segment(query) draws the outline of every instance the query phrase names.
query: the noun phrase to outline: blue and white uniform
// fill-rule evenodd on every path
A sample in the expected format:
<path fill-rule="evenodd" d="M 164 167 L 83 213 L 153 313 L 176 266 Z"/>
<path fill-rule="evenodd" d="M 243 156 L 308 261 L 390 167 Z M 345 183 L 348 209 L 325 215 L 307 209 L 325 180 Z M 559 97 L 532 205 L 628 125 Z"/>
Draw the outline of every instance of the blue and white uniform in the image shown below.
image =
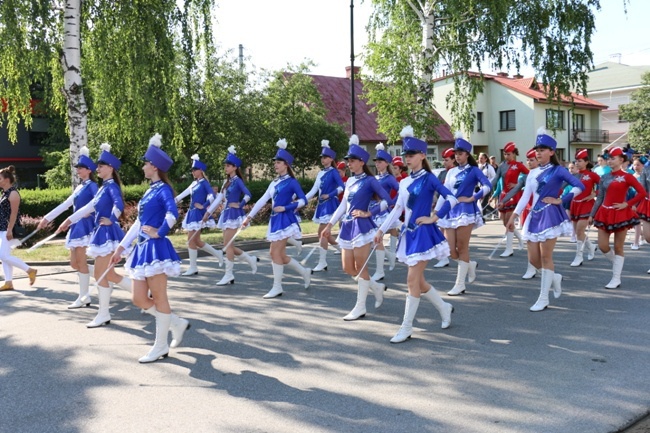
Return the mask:
<path fill-rule="evenodd" d="M 74 212 L 86 205 L 97 195 L 98 189 L 97 183 L 89 179 L 87 179 L 75 188 L 72 194 L 61 204 L 44 216 L 44 219 L 51 222 L 64 212 L 72 205 Z M 78 247 L 86 247 L 89 245 L 92 233 L 95 228 L 95 221 L 93 212 L 70 226 L 69 230 L 66 237 L 65 248 L 70 249 Z"/>
<path fill-rule="evenodd" d="M 445 217 L 458 202 L 452 193 L 429 171 L 422 169 L 401 180 L 399 192 L 395 206 L 386 219 L 380 229 L 385 233 L 399 218 L 401 214 L 405 212 L 404 223 L 396 253 L 399 261 L 412 267 L 421 261 L 427 261 L 433 258 L 440 259 L 445 258 L 450 255 L 450 249 L 446 239 L 436 224 L 423 224 L 419 225 L 415 222 L 419 217 L 431 215 L 434 194 L 438 193 L 442 197 L 444 202 L 436 214 L 440 218 Z"/>
<path fill-rule="evenodd" d="M 119 224 L 119 218 L 124 210 L 124 203 L 120 187 L 113 179 L 108 179 L 103 182 L 96 195 L 90 202 L 72 214 L 69 219 L 72 223 L 76 223 L 95 212 L 94 222 L 95 227 L 91 235 L 90 242 L 86 253 L 91 257 L 100 257 L 112 254 L 115 250 L 125 235 Z M 100 225 L 101 218 L 109 218 L 112 224 L 108 225 Z"/>
<path fill-rule="evenodd" d="M 191 194 L 191 200 L 190 205 L 182 223 L 182 228 L 187 231 L 195 231 L 204 228 L 215 228 L 216 224 L 212 216 L 203 224 L 202 219 L 210 205 L 212 204 L 215 198 L 211 185 L 205 178 L 201 178 L 192 182 L 188 188 L 176 197 L 176 202 L 180 201 L 187 196 Z M 203 206 L 202 210 L 194 206 L 197 203 Z"/>
<path fill-rule="evenodd" d="M 305 195 L 308 201 L 318 193 L 318 203 L 312 220 L 317 223 L 322 224 L 328 223 L 332 215 L 339 206 L 339 202 L 338 195 L 344 190 L 345 186 L 339 174 L 337 169 L 333 167 L 329 167 L 322 170 L 318 173 L 312 189 Z M 328 194 L 328 198 L 324 199 L 321 197 Z"/>
<path fill-rule="evenodd" d="M 160 274 L 165 274 L 169 277 L 177 277 L 180 273 L 180 259 L 167 235 L 176 222 L 178 216 L 178 212 L 172 189 L 169 185 L 159 180 L 152 183 L 138 204 L 138 217 L 120 244 L 126 251 L 130 245 L 137 237 L 137 243 L 125 266 L 132 279 L 141 280 Z M 140 230 L 145 226 L 157 227 L 158 238 L 152 238 Z"/>
<path fill-rule="evenodd" d="M 353 210 L 369 211 L 369 207 L 375 193 L 381 198 L 380 210 L 384 210 L 388 208 L 388 204 L 391 200 L 389 195 L 386 191 L 380 184 L 375 177 L 364 174 L 353 175 L 347 180 L 343 200 L 328 223 L 333 225 L 343 217 L 340 228 L 339 235 L 337 239 L 338 243 L 342 249 L 351 249 L 361 247 L 372 242 L 377 228 L 371 217 L 352 217 Z"/>
<path fill-rule="evenodd" d="M 391 199 L 388 203 L 388 209 L 382 210 L 380 208 L 380 202 L 376 201 L 372 201 L 370 204 L 370 210 L 373 216 L 373 220 L 377 227 L 381 226 L 388 216 L 396 200 Z M 389 195 L 391 191 L 399 191 L 400 187 L 400 184 L 394 176 L 388 173 L 375 175 L 375 177 L 383 188 Z M 393 222 L 392 226 L 387 228 L 387 230 L 400 227 L 402 221 L 397 220 Z"/>
<path fill-rule="evenodd" d="M 208 210 L 211 214 L 221 204 L 225 205 L 221 213 L 217 224 L 217 228 L 222 229 L 239 229 L 245 218 L 244 206 L 251 200 L 251 194 L 244 183 L 244 181 L 235 174 L 223 185 L 222 192 L 217 195 L 217 197 Z M 230 203 L 237 203 L 240 207 L 231 207 Z M 227 188 L 225 185 L 228 183 Z"/>
<path fill-rule="evenodd" d="M 456 229 L 464 226 L 473 225 L 474 229 L 481 227 L 484 223 L 482 216 L 482 212 L 478 205 L 482 197 L 490 193 L 491 189 L 491 184 L 489 180 L 481 170 L 477 167 L 466 163 L 464 166 L 457 166 L 449 170 L 446 176 L 444 186 L 454 194 L 456 198 L 474 196 L 475 200 L 469 203 L 459 203 L 450 210 L 446 217 L 442 218 L 438 221 L 438 226 L 445 228 Z M 444 203 L 444 199 L 440 197 L 436 205 L 436 211 L 438 211 Z M 475 187 L 480 184 L 481 186 L 478 192 L 474 193 Z"/>
<path fill-rule="evenodd" d="M 533 204 L 525 221 L 522 234 L 525 240 L 533 242 L 542 242 L 562 236 L 571 236 L 574 232 L 572 223 L 569 219 L 563 205 L 549 204 L 542 202 L 545 197 L 559 198 L 564 181 L 574 187 L 562 198 L 563 203 L 570 203 L 574 196 L 580 193 L 584 187 L 581 181 L 574 176 L 564 167 L 548 163 L 532 170 L 528 175 L 523 194 L 515 209 L 516 214 L 520 215 L 532 196 Z"/>
<path fill-rule="evenodd" d="M 286 209 L 282 212 L 276 212 L 272 211 L 267 234 L 267 240 L 271 242 L 302 235 L 299 223 L 295 214 L 295 210 L 303 207 L 306 203 L 306 197 L 300 186 L 299 182 L 288 174 L 286 174 L 273 180 L 262 197 L 258 200 L 248 216 L 252 219 L 268 201 L 272 198 L 272 208 L 281 206 Z M 298 200 L 293 201 L 294 193 Z"/>

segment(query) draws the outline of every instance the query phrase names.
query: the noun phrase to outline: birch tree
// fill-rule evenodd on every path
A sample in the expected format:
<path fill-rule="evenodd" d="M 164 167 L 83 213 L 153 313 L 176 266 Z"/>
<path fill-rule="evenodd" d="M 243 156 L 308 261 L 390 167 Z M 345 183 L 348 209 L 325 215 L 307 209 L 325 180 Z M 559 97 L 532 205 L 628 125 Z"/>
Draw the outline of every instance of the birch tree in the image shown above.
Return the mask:
<path fill-rule="evenodd" d="M 510 0 L 372 0 L 373 10 L 368 28 L 369 40 L 364 56 L 367 69 L 364 78 L 364 85 L 369 102 L 376 105 L 380 130 L 393 141 L 398 139 L 398 133 L 405 124 L 412 123 L 417 135 L 434 138 L 435 121 L 431 115 L 433 93 L 432 80 L 434 73 L 445 70 L 453 76 L 455 88 L 447 102 L 453 115 L 452 127 L 472 130 L 474 119 L 471 112 L 476 96 L 483 88 L 482 80 L 473 78 L 468 72 L 475 69 L 480 74 L 484 64 L 496 70 L 513 69 L 518 72 L 524 65 L 531 66 L 551 99 L 558 101 L 562 95 L 568 96 L 574 88 L 579 93 L 586 94 L 587 71 L 592 65 L 591 38 L 595 29 L 594 12 L 600 9 L 600 0 L 546 0 L 532 1 Z M 620 0 L 623 8 L 626 0 Z"/>

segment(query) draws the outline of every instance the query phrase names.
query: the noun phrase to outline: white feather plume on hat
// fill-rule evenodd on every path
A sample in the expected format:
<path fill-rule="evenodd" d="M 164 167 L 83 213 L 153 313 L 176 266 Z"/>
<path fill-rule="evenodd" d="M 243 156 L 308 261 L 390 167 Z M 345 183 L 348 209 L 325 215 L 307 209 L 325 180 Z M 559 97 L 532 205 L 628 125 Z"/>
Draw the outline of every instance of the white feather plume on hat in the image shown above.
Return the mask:
<path fill-rule="evenodd" d="M 381 150 L 385 150 L 385 148 L 384 144 L 380 142 L 381 143 L 378 143 L 375 147 L 375 148 L 377 151 Z"/>
<path fill-rule="evenodd" d="M 539 127 L 537 131 L 537 135 L 548 135 L 548 133 L 545 127 L 541 126 L 542 127 Z"/>
<path fill-rule="evenodd" d="M 286 149 L 287 145 L 287 142 L 285 138 L 281 138 L 283 139 L 278 140 L 276 144 L 277 147 L 281 149 Z"/>
<path fill-rule="evenodd" d="M 153 145 L 160 148 L 162 145 L 162 135 L 158 133 L 155 134 L 155 135 L 150 138 L 149 145 Z"/>
<path fill-rule="evenodd" d="M 111 145 L 109 143 L 105 142 L 100 145 L 100 150 L 103 151 L 110 152 L 111 148 Z"/>
<path fill-rule="evenodd" d="M 234 145 L 232 145 L 227 149 L 228 153 L 232 154 L 236 154 L 236 150 Z"/>
<path fill-rule="evenodd" d="M 359 143 L 359 138 L 356 134 L 352 134 L 349 141 L 349 145 L 358 145 Z"/>
<path fill-rule="evenodd" d="M 196 160 L 199 161 L 200 159 L 199 155 L 197 154 L 193 154 L 191 157 L 192 160 Z"/>
<path fill-rule="evenodd" d="M 86 146 L 82 146 L 79 151 L 79 154 L 85 156 L 89 156 L 89 150 Z"/>
<path fill-rule="evenodd" d="M 330 148 L 329 144 L 329 140 L 325 140 L 325 139 L 321 141 L 321 146 L 323 147 Z"/>
<path fill-rule="evenodd" d="M 460 131 L 456 131 L 454 134 L 454 138 L 457 139 L 464 139 L 463 133 Z"/>
<path fill-rule="evenodd" d="M 409 137 L 414 137 L 414 133 L 413 128 L 411 125 L 408 125 L 404 127 L 400 133 L 400 137 L 404 138 Z"/>

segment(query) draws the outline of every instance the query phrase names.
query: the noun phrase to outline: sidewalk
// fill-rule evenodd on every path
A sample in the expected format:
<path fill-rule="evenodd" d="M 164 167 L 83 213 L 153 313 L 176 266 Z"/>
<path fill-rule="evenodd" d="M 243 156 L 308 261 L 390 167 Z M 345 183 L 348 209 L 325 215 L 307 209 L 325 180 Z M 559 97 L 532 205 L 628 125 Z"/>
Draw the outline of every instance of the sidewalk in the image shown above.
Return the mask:
<path fill-rule="evenodd" d="M 147 366 L 136 363 L 153 342 L 154 322 L 131 305 L 127 291 L 114 290 L 111 326 L 90 330 L 84 326 L 96 314 L 96 307 L 71 311 L 64 307 L 76 297 L 75 273 L 48 274 L 43 266 L 33 289 L 25 279 L 15 279 L 16 291 L 0 293 L 0 432 L 35 432 L 178 431 L 209 432 L 547 432 L 617 432 L 649 412 L 650 406 L 650 316 L 647 312 L 650 300 L 650 245 L 633 252 L 627 249 L 623 285 L 619 290 L 605 290 L 611 267 L 601 255 L 579 268 L 569 268 L 576 245 L 560 240 L 555 253 L 556 271 L 564 274 L 564 294 L 542 313 L 528 312 L 539 291 L 539 279 L 520 280 L 527 262 L 523 250 L 508 259 L 487 258 L 502 237 L 503 229 L 494 221 L 476 231 L 471 243 L 471 257 L 479 262 L 477 280 L 462 297 L 443 297 L 455 306 L 451 328 L 441 331 L 439 314 L 426 302 L 420 303 L 412 340 L 394 346 L 388 342 L 400 325 L 404 308 L 406 269 L 402 264 L 387 274 L 384 304 L 377 310 L 370 294 L 365 318 L 350 323 L 340 320 L 356 302 L 356 285 L 342 272 L 339 255 L 328 254 L 329 271 L 313 275 L 312 286 L 306 291 L 294 272 L 285 268 L 284 296 L 269 301 L 261 298 L 272 282 L 268 249 L 259 250 L 259 273 L 252 276 L 245 264 L 235 264 L 235 285 L 218 288 L 213 285 L 223 273 L 208 256 L 199 259 L 200 275 L 170 280 L 170 298 L 173 309 L 193 323 L 181 347 L 172 350 L 168 359 Z M 426 271 L 427 280 L 443 293 L 454 285 L 456 266 L 435 270 L 431 264 Z M 318 258 L 314 254 L 308 264 L 315 265 Z"/>

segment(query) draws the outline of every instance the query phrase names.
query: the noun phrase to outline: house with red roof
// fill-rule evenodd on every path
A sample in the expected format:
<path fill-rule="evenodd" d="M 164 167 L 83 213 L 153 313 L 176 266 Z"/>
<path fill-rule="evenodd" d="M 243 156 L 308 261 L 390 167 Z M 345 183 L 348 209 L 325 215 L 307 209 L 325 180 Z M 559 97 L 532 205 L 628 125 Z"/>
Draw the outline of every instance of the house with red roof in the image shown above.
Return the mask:
<path fill-rule="evenodd" d="M 601 129 L 601 112 L 607 109 L 607 105 L 574 93 L 572 99 L 564 98 L 559 106 L 548 99 L 541 84 L 533 77 L 527 78 L 517 75 L 512 77 L 505 73 L 499 73 L 495 75 L 471 73 L 475 78 L 484 80 L 484 91 L 477 96 L 474 107 L 475 123 L 473 131 L 463 131 L 465 136 L 474 146 L 475 153 L 483 152 L 500 158 L 503 146 L 509 142 L 515 142 L 522 155 L 534 145 L 538 127 L 545 127 L 558 143 L 556 152 L 560 160 L 567 161 L 572 160 L 577 149 L 587 148 L 593 161 L 610 141 L 609 131 Z M 451 112 L 447 106 L 446 98 L 454 86 L 451 75 L 434 79 L 434 101 L 436 109 L 445 121 L 452 123 Z"/>
<path fill-rule="evenodd" d="M 310 75 L 320 94 L 328 113 L 325 119 L 329 122 L 341 125 L 348 134 L 352 135 L 351 120 L 351 76 L 349 65 L 346 69 L 346 77 L 335 77 L 316 75 Z M 373 156 L 375 152 L 375 145 L 382 141 L 386 145 L 386 136 L 378 132 L 376 113 L 370 111 L 372 107 L 361 97 L 363 93 L 363 83 L 358 78 L 358 68 L 356 68 L 354 85 L 355 103 L 355 132 L 358 136 L 360 143 Z M 438 141 L 429 141 L 427 158 L 431 161 L 437 160 L 445 148 L 453 146 L 454 139 L 449 125 L 445 122 L 437 127 Z M 402 145 L 401 141 L 391 146 L 385 146 L 393 156 L 401 154 Z"/>

